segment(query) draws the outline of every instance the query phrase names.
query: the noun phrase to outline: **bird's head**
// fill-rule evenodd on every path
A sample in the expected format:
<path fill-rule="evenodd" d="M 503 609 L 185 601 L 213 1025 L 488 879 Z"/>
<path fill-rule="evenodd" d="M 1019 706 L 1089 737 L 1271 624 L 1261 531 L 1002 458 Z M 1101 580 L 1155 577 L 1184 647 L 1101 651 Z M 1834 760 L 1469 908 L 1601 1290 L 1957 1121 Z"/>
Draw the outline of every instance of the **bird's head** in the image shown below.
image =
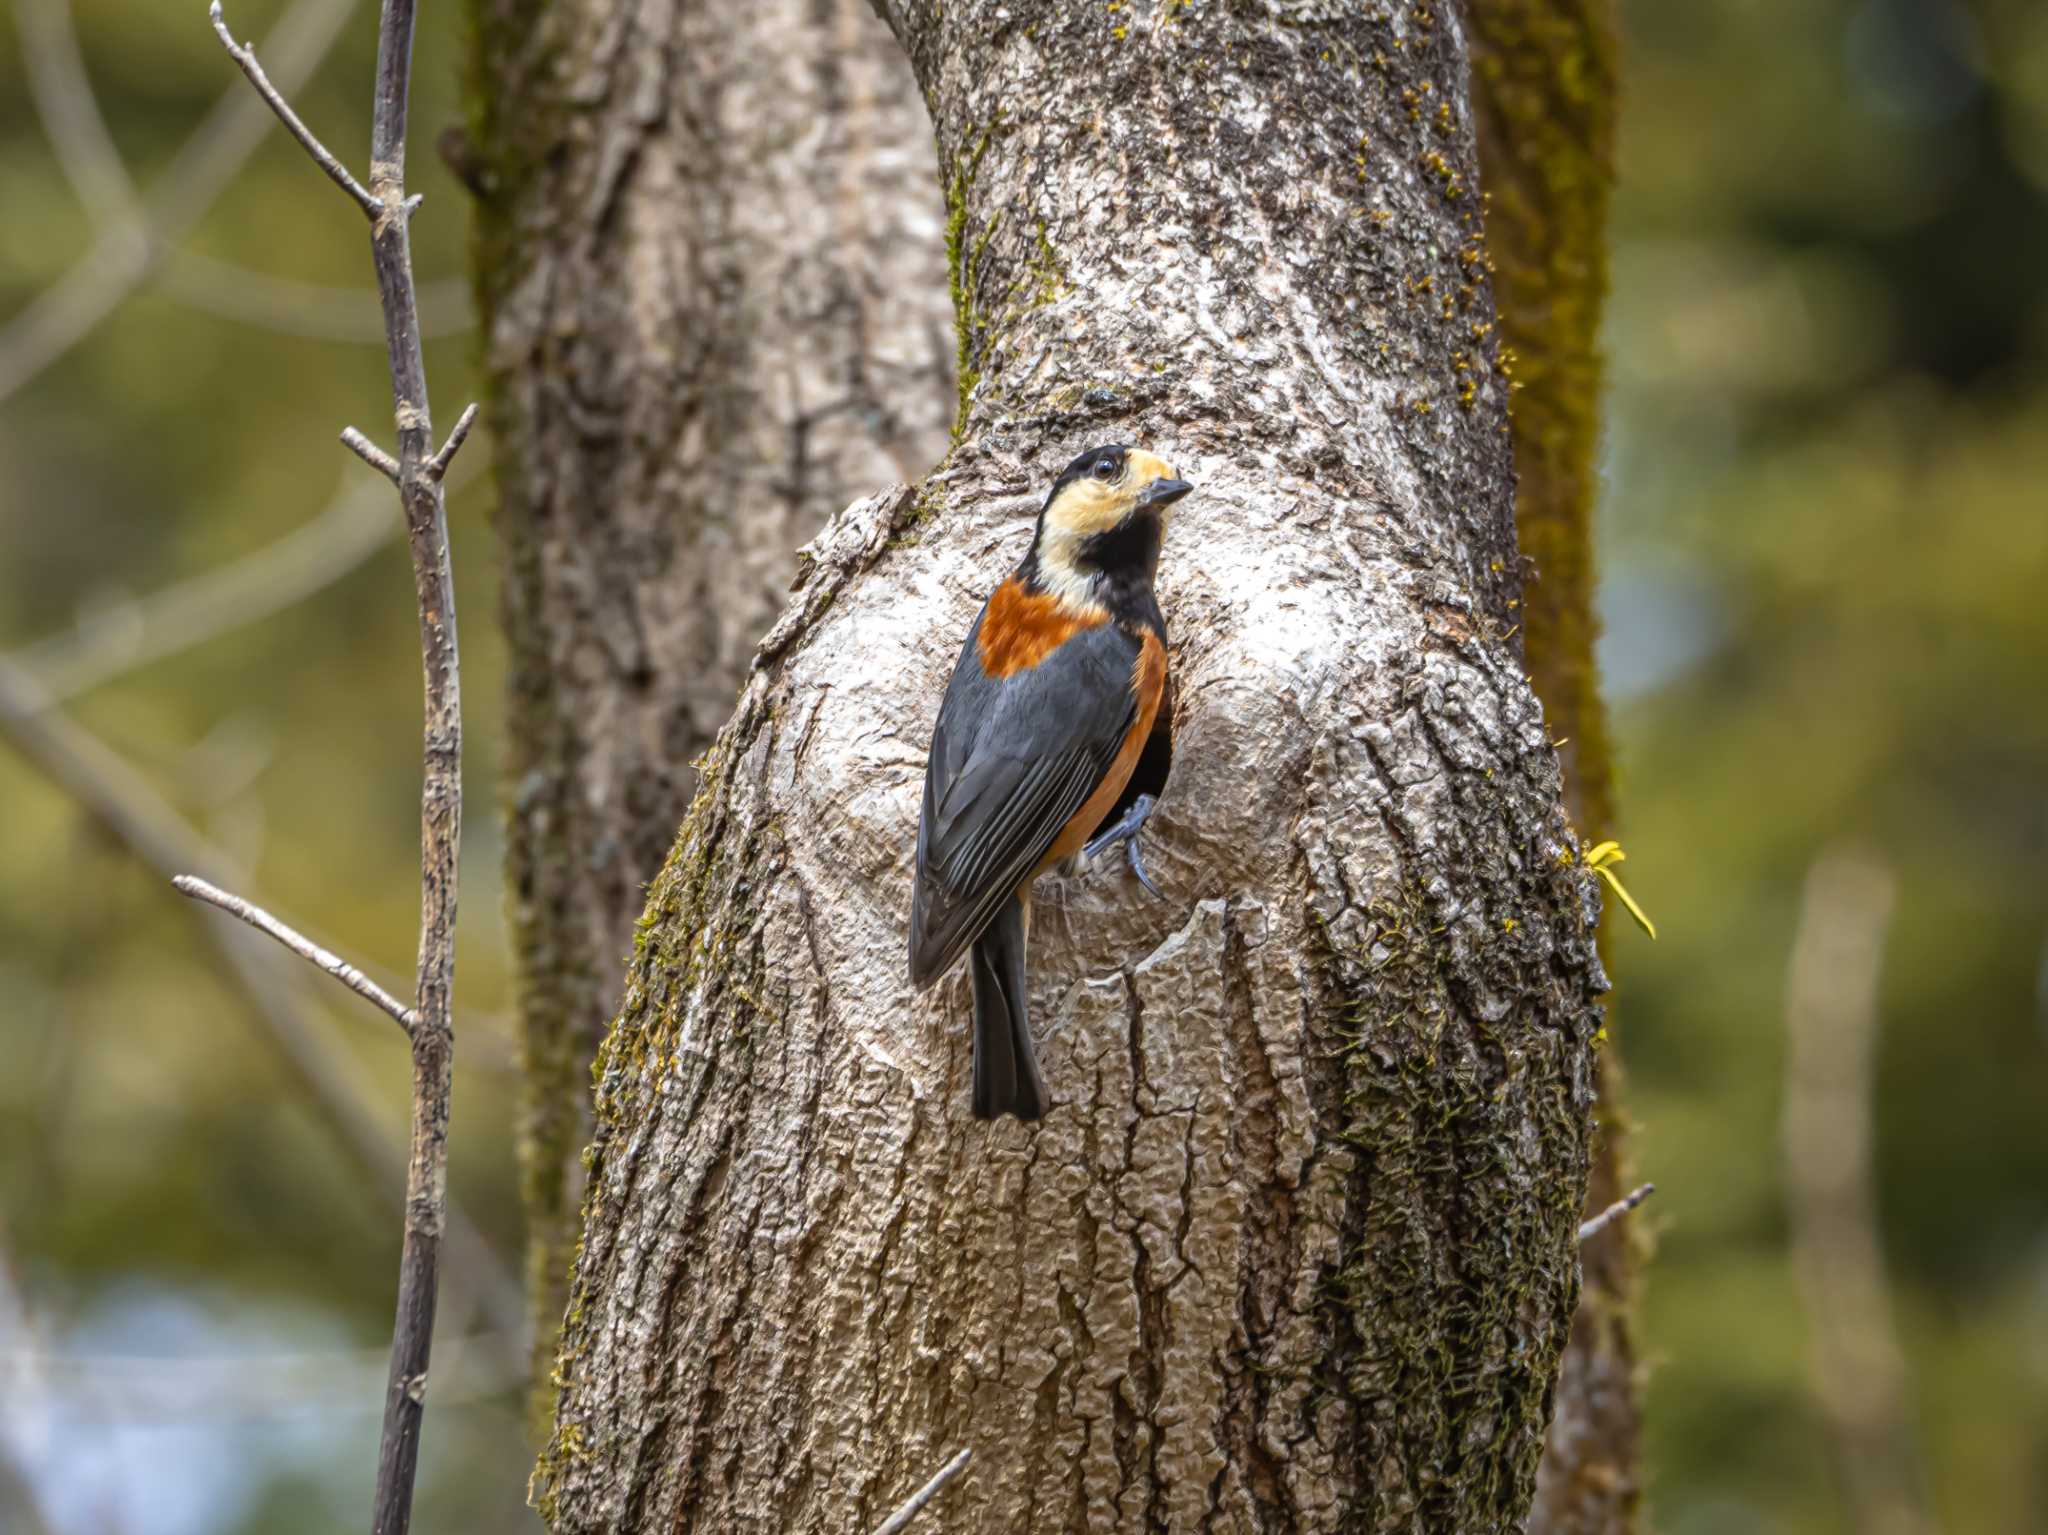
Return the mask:
<path fill-rule="evenodd" d="M 1101 575 L 1139 574 L 1149 577 L 1156 566 L 1169 508 L 1193 488 L 1163 459 L 1137 448 L 1111 443 L 1079 454 L 1056 479 L 1039 518 L 1035 547 L 1040 574 L 1049 586 L 1081 596 Z"/>

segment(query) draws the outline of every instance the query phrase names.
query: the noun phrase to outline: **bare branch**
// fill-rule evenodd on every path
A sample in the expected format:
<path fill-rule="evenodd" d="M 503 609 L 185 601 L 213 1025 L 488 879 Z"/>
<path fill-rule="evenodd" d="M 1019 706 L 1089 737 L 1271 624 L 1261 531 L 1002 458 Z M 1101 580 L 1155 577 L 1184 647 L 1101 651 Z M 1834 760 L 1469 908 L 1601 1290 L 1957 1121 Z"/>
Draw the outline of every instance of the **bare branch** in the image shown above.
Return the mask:
<path fill-rule="evenodd" d="M 311 131 L 265 74 L 252 46 L 237 44 L 225 23 L 221 0 L 212 0 L 209 13 L 213 28 L 225 48 L 271 110 L 325 174 L 360 206 L 374 222 L 387 211 L 383 203 L 356 179 Z"/>
<path fill-rule="evenodd" d="M 340 441 L 366 463 L 383 475 L 395 485 L 399 482 L 400 466 L 397 460 L 376 445 L 362 432 L 352 426 L 344 429 L 340 435 Z"/>
<path fill-rule="evenodd" d="M 425 684 L 421 846 L 421 911 L 416 997 L 412 1026 L 413 1104 L 406 1210 L 394 1330 L 372 1512 L 372 1529 L 383 1535 L 404 1535 L 409 1527 L 433 1337 L 446 1202 L 447 1134 L 452 1078 L 452 989 L 462 795 L 459 661 L 443 470 L 469 428 L 466 417 L 436 458 L 409 242 L 409 216 L 420 200 L 405 193 L 404 170 L 415 0 L 382 0 L 373 101 L 369 190 L 356 183 L 295 116 L 263 75 L 252 53 L 235 45 L 213 0 L 213 26 L 237 64 L 324 171 L 353 197 L 372 219 L 372 251 L 385 323 L 397 437 L 395 475 L 413 562 Z M 373 464 L 368 442 L 345 439 Z"/>
<path fill-rule="evenodd" d="M 470 403 L 464 410 L 441 449 L 433 455 L 425 467 L 427 473 L 436 480 L 441 479 L 468 436 L 477 417 L 479 408 L 475 403 Z"/>
<path fill-rule="evenodd" d="M 171 883 L 181 893 L 224 910 L 262 932 L 390 1015 L 410 1034 L 418 1021 L 413 1011 L 354 966 L 290 928 L 259 907 L 192 875 L 175 875 Z"/>
<path fill-rule="evenodd" d="M 965 1470 L 971 1459 L 972 1449 L 963 1449 L 910 1498 L 903 1504 L 875 1531 L 875 1535 L 896 1535 L 907 1527 L 923 1509 L 949 1483 Z"/>
<path fill-rule="evenodd" d="M 1584 1222 L 1578 1230 L 1578 1241 L 1582 1244 L 1638 1207 L 1655 1192 L 1655 1183 L 1646 1183 L 1639 1186 L 1623 1198 Z"/>

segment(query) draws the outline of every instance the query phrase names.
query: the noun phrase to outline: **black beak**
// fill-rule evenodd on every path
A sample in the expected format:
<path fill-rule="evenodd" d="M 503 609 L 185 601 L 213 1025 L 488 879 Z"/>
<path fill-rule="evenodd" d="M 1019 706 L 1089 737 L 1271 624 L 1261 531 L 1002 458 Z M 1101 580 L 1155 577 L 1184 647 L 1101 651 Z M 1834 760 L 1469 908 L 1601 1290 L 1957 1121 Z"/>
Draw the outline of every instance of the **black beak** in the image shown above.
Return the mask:
<path fill-rule="evenodd" d="M 1188 482 L 1178 479 L 1159 479 L 1153 481 L 1138 494 L 1137 505 L 1142 508 L 1154 508 L 1166 506 L 1190 493 L 1194 487 Z"/>

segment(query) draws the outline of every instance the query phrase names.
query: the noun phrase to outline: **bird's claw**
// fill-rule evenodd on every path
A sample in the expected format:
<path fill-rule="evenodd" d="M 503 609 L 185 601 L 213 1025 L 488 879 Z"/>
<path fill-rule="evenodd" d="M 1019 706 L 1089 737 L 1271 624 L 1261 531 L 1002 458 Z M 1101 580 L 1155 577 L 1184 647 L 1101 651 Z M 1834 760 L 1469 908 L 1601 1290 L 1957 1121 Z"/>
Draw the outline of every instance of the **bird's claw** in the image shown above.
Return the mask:
<path fill-rule="evenodd" d="M 1138 834 L 1156 804 L 1156 796 L 1140 793 L 1120 819 L 1086 844 L 1083 851 L 1084 858 L 1091 859 L 1115 843 L 1123 842 L 1131 869 L 1143 887 L 1156 898 L 1164 898 L 1145 869 L 1141 854 Z"/>
<path fill-rule="evenodd" d="M 1163 894 L 1148 875 L 1142 860 L 1139 841 L 1135 833 L 1126 840 L 1126 845 L 1130 867 L 1141 885 L 1156 899 L 1164 899 Z"/>

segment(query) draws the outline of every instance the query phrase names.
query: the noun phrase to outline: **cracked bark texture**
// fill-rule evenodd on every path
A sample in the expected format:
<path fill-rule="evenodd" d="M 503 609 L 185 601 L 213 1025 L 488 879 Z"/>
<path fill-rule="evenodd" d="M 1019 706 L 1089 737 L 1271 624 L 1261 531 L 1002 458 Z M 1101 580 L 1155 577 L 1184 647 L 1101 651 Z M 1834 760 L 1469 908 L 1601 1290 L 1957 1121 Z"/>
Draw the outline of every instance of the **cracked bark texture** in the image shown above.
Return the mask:
<path fill-rule="evenodd" d="M 1611 0 L 1473 0 L 1475 102 L 1503 345 L 1512 350 L 1518 391 L 1512 420 L 1518 475 L 1516 523 L 1522 552 L 1534 570 L 1521 606 L 1529 671 L 1560 749 L 1568 808 L 1575 825 L 1596 840 L 1615 831 L 1612 772 L 1595 656 L 1593 519 L 1601 371 L 1599 324 L 1607 287 L 1606 216 L 1612 177 L 1617 94 L 1616 25 Z M 1639 1378 L 1632 1325 L 1643 1229 L 1632 1219 L 1609 1226 L 1582 1248 L 1582 1293 L 1563 1367 L 1530 1525 L 1532 1535 L 1630 1535 L 1641 1502 Z M 1598 1061 L 1599 1121 L 1588 1194 L 1588 1215 L 1609 1206 L 1631 1185 L 1620 1057 L 1610 1037 Z"/>
<path fill-rule="evenodd" d="M 538 1374 L 545 1378 L 564 1301 L 589 1128 L 590 1062 L 618 1000 L 634 922 L 697 785 L 692 764 L 728 716 L 754 644 L 785 598 L 798 546 L 862 491 L 927 469 L 945 449 L 955 398 L 942 246 L 943 205 L 930 173 L 930 122 L 901 50 L 864 0 L 474 0 L 469 140 L 455 157 L 480 198 L 475 258 L 507 563 L 503 615 L 512 648 L 507 881 L 518 968 L 527 1111 L 522 1146 Z"/>
<path fill-rule="evenodd" d="M 921 83 L 939 142 L 964 382 L 959 440 L 939 473 L 849 506 L 812 544 L 796 594 L 765 641 L 641 923 L 621 1010 L 601 1053 L 585 1222 L 560 1349 L 557 1418 L 533 1487 L 556 1531 L 867 1529 L 959 1447 L 975 1456 L 941 1513 L 948 1530 L 1514 1531 L 1525 1521 L 1577 1289 L 1599 1013 L 1598 900 L 1563 808 L 1558 763 L 1520 653 L 1511 452 L 1479 217 L 1465 22 L 1455 7 L 1265 4 L 1066 7 L 1039 0 L 886 6 Z M 1178 676 L 1177 761 L 1147 851 L 1167 898 L 1152 902 L 1118 867 L 1040 883 L 1032 941 L 1032 1018 L 1055 1108 L 1038 1127 L 969 1118 L 969 987 L 961 974 L 916 998 L 904 975 L 909 869 L 929 726 L 958 643 L 981 599 L 1023 551 L 1047 479 L 1085 444 L 1143 442 L 1198 484 L 1170 529 L 1159 583 Z"/>

